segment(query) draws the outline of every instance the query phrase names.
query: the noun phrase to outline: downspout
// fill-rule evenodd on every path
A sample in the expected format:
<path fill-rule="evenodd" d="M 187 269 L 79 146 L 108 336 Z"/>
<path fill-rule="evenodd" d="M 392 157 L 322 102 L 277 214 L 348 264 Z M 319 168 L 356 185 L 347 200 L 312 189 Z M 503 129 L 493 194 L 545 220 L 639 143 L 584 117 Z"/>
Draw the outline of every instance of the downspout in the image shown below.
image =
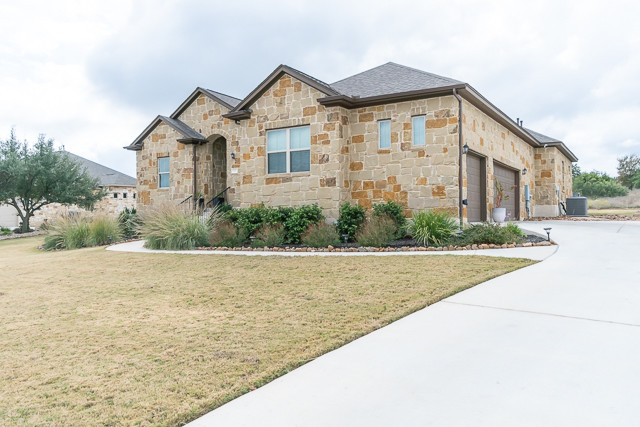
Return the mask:
<path fill-rule="evenodd" d="M 459 189 L 459 217 L 460 225 L 462 228 L 463 220 L 463 144 L 462 121 L 462 98 L 458 95 L 456 87 L 455 89 L 454 87 L 453 92 L 454 97 L 458 100 L 458 149 L 458 157 L 459 169 L 458 173 Z"/>
<path fill-rule="evenodd" d="M 197 191 L 196 190 L 197 186 L 196 169 L 196 155 L 197 145 L 199 144 L 194 143 L 193 146 L 193 197 L 192 195 L 193 207 L 194 211 L 196 210 L 198 201 L 196 201 L 196 195 Z"/>

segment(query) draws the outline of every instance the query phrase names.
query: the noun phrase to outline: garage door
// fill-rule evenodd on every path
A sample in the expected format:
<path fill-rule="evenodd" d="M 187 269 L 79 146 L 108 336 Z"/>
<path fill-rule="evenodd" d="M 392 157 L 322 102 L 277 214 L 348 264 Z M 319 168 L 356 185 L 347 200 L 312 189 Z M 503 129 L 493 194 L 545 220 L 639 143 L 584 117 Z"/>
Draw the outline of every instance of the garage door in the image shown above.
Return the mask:
<path fill-rule="evenodd" d="M 470 222 L 480 222 L 486 220 L 486 180 L 484 159 L 469 152 L 466 159 L 467 169 L 467 220 Z"/>
<path fill-rule="evenodd" d="M 518 172 L 503 166 L 494 162 L 494 175 L 496 180 L 501 183 L 504 189 L 504 194 L 509 196 L 508 200 L 503 200 L 501 208 L 502 207 L 506 208 L 508 218 L 513 220 L 515 219 L 519 219 L 519 195 L 518 188 L 514 186 L 518 185 Z"/>

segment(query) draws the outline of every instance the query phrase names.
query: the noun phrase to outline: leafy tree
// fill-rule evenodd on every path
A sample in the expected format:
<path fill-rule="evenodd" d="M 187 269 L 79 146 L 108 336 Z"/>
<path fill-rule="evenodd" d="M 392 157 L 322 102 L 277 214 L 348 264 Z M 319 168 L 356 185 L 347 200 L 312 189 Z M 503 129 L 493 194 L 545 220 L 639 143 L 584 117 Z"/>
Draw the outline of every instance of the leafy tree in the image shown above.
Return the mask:
<path fill-rule="evenodd" d="M 573 193 L 588 197 L 598 198 L 599 197 L 607 197 L 624 196 L 628 194 L 629 190 L 616 181 L 617 180 L 602 172 L 592 171 L 594 172 L 584 173 L 573 179 Z"/>
<path fill-rule="evenodd" d="M 631 189 L 634 188 L 640 188 L 640 186 L 636 184 L 640 178 L 640 156 L 632 154 L 624 156 L 618 159 L 618 165 L 617 169 L 618 173 L 618 181 L 623 185 Z"/>
<path fill-rule="evenodd" d="M 73 204 L 90 210 L 106 193 L 102 190 L 97 190 L 99 181 L 89 175 L 83 167 L 64 152 L 54 150 L 53 139 L 45 140 L 45 135 L 40 135 L 37 143 L 30 147 L 26 141 L 22 143 L 18 142 L 12 129 L 10 140 L 0 141 L 0 203 L 5 203 L 14 207 L 22 221 L 20 232 L 26 232 L 30 230 L 29 221 L 36 211 L 51 203 Z"/>
<path fill-rule="evenodd" d="M 582 174 L 582 171 L 580 167 L 577 163 L 573 163 L 572 166 L 572 176 L 574 179 Z"/>

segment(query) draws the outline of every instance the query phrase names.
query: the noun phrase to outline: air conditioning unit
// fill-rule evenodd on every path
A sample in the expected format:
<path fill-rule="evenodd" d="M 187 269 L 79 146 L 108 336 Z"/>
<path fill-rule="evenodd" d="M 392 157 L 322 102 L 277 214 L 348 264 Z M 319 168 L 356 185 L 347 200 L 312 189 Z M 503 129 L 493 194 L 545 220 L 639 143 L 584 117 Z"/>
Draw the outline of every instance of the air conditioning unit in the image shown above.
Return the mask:
<path fill-rule="evenodd" d="M 586 197 L 568 197 L 566 201 L 567 203 L 566 208 L 568 216 L 588 216 L 588 201 Z"/>

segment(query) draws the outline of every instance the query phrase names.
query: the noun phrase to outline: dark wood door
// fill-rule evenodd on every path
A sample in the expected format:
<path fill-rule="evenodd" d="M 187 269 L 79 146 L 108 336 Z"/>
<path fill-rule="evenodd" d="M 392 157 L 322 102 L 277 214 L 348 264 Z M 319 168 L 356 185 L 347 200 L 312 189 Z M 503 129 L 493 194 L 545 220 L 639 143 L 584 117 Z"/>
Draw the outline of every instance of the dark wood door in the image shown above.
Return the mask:
<path fill-rule="evenodd" d="M 485 159 L 470 153 L 468 153 L 466 158 L 467 182 L 467 220 L 470 222 L 480 222 L 486 220 L 486 182 Z"/>
<path fill-rule="evenodd" d="M 518 171 L 508 168 L 494 162 L 494 175 L 496 180 L 501 183 L 504 189 L 505 198 L 503 199 L 501 207 L 506 208 L 507 216 L 507 220 L 515 220 L 519 219 L 519 199 L 518 178 L 519 176 Z M 496 193 L 495 188 L 493 193 Z M 506 195 L 508 195 L 508 200 L 506 196 Z"/>

